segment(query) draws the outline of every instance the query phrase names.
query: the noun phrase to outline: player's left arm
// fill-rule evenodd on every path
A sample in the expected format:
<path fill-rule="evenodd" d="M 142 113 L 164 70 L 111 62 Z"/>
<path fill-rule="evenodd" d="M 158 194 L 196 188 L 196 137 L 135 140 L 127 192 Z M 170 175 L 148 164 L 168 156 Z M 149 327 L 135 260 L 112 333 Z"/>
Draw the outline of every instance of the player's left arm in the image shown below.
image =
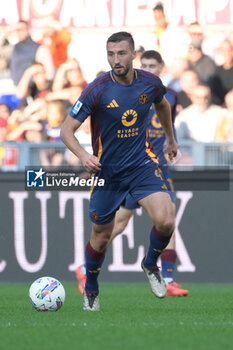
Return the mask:
<path fill-rule="evenodd" d="M 162 101 L 158 103 L 154 104 L 155 109 L 158 117 L 163 128 L 165 132 L 167 141 L 166 147 L 166 151 L 170 159 L 172 159 L 177 156 L 178 149 L 178 145 L 176 142 L 174 135 L 172 124 L 171 112 L 171 108 L 169 103 L 165 97 L 163 97 Z"/>

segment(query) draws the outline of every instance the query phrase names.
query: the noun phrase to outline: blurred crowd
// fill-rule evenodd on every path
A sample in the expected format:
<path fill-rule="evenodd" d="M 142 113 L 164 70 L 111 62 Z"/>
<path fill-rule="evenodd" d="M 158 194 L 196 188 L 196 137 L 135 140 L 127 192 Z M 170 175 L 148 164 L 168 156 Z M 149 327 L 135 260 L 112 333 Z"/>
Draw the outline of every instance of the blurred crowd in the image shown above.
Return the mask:
<path fill-rule="evenodd" d="M 25 141 L 39 143 L 43 141 L 55 142 L 60 140 L 60 127 L 68 112 L 87 84 L 78 58 L 69 57 L 68 48 L 72 40 L 72 33 L 67 29 L 62 27 L 53 17 L 44 19 L 43 31 L 40 40 L 36 42 L 32 39 L 29 24 L 22 20 L 14 25 L 7 26 L 0 28 L 0 142 L 9 141 Z M 154 41 L 149 49 L 160 51 L 165 63 L 161 79 L 165 85 L 177 91 L 177 110 L 176 125 L 178 141 L 189 140 L 204 142 L 217 142 L 226 141 L 233 142 L 233 35 L 219 35 L 218 39 L 210 37 L 199 23 L 191 23 L 185 27 L 174 26 L 168 23 L 161 3 L 156 3 L 153 11 L 155 24 Z M 43 165 L 75 164 L 79 161 L 71 154 L 66 152 L 58 152 L 52 149 L 48 152 L 40 152 Z M 80 140 L 84 144 L 90 144 L 91 140 L 89 120 L 78 131 Z M 137 56 L 134 63 L 136 68 L 140 68 L 140 56 L 145 49 L 143 42 L 136 48 Z M 95 72 L 96 76 L 104 72 Z"/>

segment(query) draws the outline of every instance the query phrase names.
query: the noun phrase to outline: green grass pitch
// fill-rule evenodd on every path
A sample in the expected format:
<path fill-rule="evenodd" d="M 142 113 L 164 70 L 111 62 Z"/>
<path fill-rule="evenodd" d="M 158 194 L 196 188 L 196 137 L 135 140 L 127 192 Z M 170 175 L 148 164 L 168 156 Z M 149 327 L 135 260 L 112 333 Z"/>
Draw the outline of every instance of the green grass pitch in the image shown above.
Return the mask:
<path fill-rule="evenodd" d="M 183 287 L 190 290 L 190 296 L 180 298 L 170 297 L 160 300 L 154 297 L 149 288 L 148 284 L 141 283 L 135 284 L 112 284 L 102 283 L 100 289 L 100 298 L 101 312 L 82 312 L 82 298 L 78 293 L 76 283 L 63 283 L 66 291 L 66 300 L 64 306 L 57 312 L 38 312 L 32 308 L 28 300 L 28 294 L 29 284 L 10 284 L 0 283 L 0 349 L 5 350 L 61 350 L 79 349 L 92 350 L 142 350 L 146 349 L 183 350 L 227 350 L 233 349 L 233 284 L 184 284 Z"/>

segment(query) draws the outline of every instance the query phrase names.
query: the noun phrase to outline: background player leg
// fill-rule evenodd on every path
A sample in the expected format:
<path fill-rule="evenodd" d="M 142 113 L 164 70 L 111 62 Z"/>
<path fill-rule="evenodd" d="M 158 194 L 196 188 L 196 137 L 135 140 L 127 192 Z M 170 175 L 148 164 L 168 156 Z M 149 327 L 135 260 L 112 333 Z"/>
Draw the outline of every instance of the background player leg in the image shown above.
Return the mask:
<path fill-rule="evenodd" d="M 175 233 L 173 233 L 169 243 L 166 248 L 162 253 L 161 256 L 161 260 L 162 274 L 164 278 L 166 285 L 172 282 L 173 282 L 173 274 L 175 267 L 176 260 L 175 241 Z"/>
<path fill-rule="evenodd" d="M 114 228 L 109 241 L 108 243 L 108 247 L 109 246 L 115 237 L 123 232 L 124 232 L 125 229 L 133 213 L 133 210 L 124 208 L 125 207 L 120 207 L 120 209 L 116 212 Z"/>
<path fill-rule="evenodd" d="M 175 268 L 176 260 L 177 256 L 176 252 L 176 248 L 175 231 L 174 231 L 169 243 L 165 250 L 162 252 L 161 256 L 161 260 L 162 274 L 166 284 L 167 290 L 166 296 L 185 296 L 189 294 L 190 293 L 186 290 L 181 288 L 181 287 L 178 283 L 174 282 L 173 275 Z"/>

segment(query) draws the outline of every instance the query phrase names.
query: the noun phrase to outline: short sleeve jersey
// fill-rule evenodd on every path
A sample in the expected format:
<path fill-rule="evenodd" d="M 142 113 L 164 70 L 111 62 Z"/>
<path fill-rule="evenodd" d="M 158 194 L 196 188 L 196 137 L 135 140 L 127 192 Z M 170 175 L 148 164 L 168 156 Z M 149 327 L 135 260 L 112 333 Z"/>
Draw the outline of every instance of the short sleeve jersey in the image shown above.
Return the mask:
<path fill-rule="evenodd" d="M 159 78 L 150 73 L 140 70 L 134 69 L 134 79 L 131 85 L 123 85 L 117 82 L 112 71 L 106 73 L 97 78 L 85 88 L 79 98 L 70 111 L 70 115 L 82 123 L 90 114 L 91 118 L 92 140 L 93 152 L 98 158 L 106 175 L 114 176 L 143 165 L 149 160 L 157 161 L 155 155 L 152 151 L 147 137 L 148 116 L 152 103 L 160 103 L 167 90 Z"/>
<path fill-rule="evenodd" d="M 153 106 L 151 106 L 149 114 L 148 127 L 148 131 L 149 139 L 158 157 L 160 166 L 161 165 L 167 165 L 167 161 L 168 159 L 166 155 L 164 153 L 163 149 L 166 138 L 164 130 L 158 118 Z M 171 109 L 172 122 L 173 132 L 176 139 L 176 134 L 174 125 L 176 114 L 177 97 L 177 93 L 173 90 L 169 88 L 167 88 L 167 92 L 166 92 L 165 96 L 169 103 L 170 103 Z"/>

